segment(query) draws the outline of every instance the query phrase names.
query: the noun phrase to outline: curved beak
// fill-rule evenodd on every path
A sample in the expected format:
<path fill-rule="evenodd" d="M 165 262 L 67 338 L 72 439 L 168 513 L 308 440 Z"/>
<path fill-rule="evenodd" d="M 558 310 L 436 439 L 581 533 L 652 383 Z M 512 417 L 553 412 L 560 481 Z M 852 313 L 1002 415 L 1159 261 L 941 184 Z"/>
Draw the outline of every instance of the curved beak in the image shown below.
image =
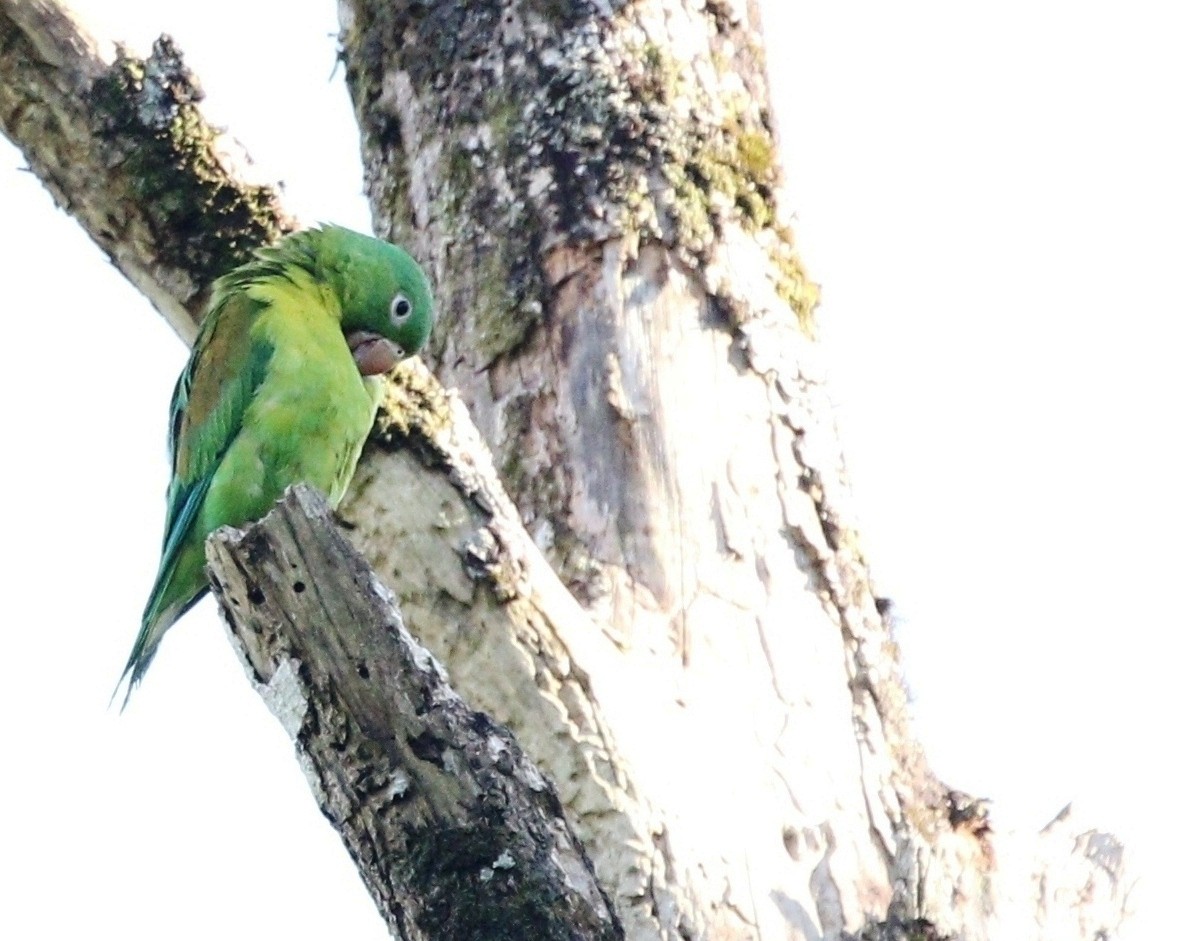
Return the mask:
<path fill-rule="evenodd" d="M 355 331 L 345 338 L 360 372 L 365 377 L 389 372 L 403 356 L 403 352 L 395 343 L 384 337 L 369 331 Z"/>

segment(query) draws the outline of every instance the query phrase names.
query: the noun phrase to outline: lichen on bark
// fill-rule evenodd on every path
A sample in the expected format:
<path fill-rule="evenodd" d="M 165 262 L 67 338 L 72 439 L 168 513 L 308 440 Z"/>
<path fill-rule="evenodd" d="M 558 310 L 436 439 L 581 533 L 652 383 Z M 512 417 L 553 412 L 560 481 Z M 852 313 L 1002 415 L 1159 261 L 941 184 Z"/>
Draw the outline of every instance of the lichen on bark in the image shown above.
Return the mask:
<path fill-rule="evenodd" d="M 212 280 L 246 258 L 254 246 L 272 241 L 295 224 L 282 210 L 275 189 L 246 181 L 230 147 L 199 111 L 200 89 L 170 38 L 161 36 L 148 57 L 142 60 L 121 47 L 114 51 L 87 34 L 66 9 L 53 3 L 6 0 L 0 7 L 0 128 L 16 144 L 58 205 L 72 213 L 119 270 L 141 289 L 185 340 L 193 340 Z"/>
<path fill-rule="evenodd" d="M 1127 891 L 1117 842 L 1060 818 L 1023 852 L 992 831 L 975 806 L 938 785 L 910 736 L 895 651 L 858 542 L 816 348 L 806 340 L 802 317 L 813 293 L 786 238 L 767 214 L 765 93 L 744 4 L 720 0 L 428 3 L 345 0 L 344 53 L 364 130 L 365 166 L 379 225 L 430 264 L 444 319 L 429 357 L 453 391 L 444 394 L 422 375 L 400 387 L 343 509 L 356 538 L 400 595 L 410 623 L 442 655 L 466 697 L 507 723 L 550 772 L 634 938 L 823 937 L 894 924 L 979 939 L 1072 939 L 1113 932 Z M 50 6 L 0 0 L 0 71 L 34 76 L 23 85 L 0 80 L 0 115 L 47 184 L 157 303 L 190 304 L 206 272 L 154 263 L 152 211 L 124 177 L 126 154 L 102 172 L 106 144 L 76 106 L 105 63 L 87 60 L 71 79 L 74 49 L 12 37 L 9 12 Z M 564 590 L 524 531 L 458 398 L 470 405 L 538 542 L 585 607 Z M 440 860 L 490 858 L 481 834 L 436 847 Z M 671 142 L 647 131 L 684 113 Z M 348 663 L 344 683 L 372 682 Z"/>
<path fill-rule="evenodd" d="M 141 60 L 121 45 L 111 68 L 94 83 L 89 95 L 98 136 L 109 146 L 113 170 L 127 177 L 133 198 L 149 210 L 148 225 L 159 237 L 162 262 L 189 272 L 203 286 L 247 260 L 255 247 L 273 242 L 292 226 L 281 214 L 275 190 L 266 186 L 242 183 L 229 177 L 219 151 L 219 134 L 197 109 L 204 95 L 173 39 L 165 34 L 155 41 L 150 56 Z"/>
<path fill-rule="evenodd" d="M 241 531 L 224 528 L 213 536 L 208 547 L 214 590 L 249 674 L 267 694 L 283 683 L 300 707 L 283 715 L 323 813 L 334 823 L 394 936 L 416 941 L 456 938 L 513 939 L 529 934 L 544 941 L 612 941 L 623 938 L 622 925 L 595 879 L 589 859 L 568 825 L 554 787 L 544 779 L 507 730 L 465 704 L 449 686 L 436 660 L 408 634 L 391 596 L 335 527 L 323 498 L 298 485 L 263 520 Z"/>
<path fill-rule="evenodd" d="M 648 5 L 463 3 L 351 5 L 343 35 L 348 71 L 364 133 L 373 201 L 381 217 L 409 220 L 393 229 L 396 236 L 422 241 L 430 231 L 449 239 L 453 298 L 442 298 L 447 321 L 432 350 L 446 357 L 442 337 L 459 328 L 476 342 L 481 367 L 518 349 L 545 315 L 555 285 L 537 261 L 555 248 L 620 238 L 664 243 L 695 272 L 724 222 L 737 220 L 749 231 L 763 230 L 786 299 L 807 326 L 816 296 L 792 248 L 790 230 L 778 221 L 779 170 L 761 76 L 761 50 L 740 30 L 709 10 L 699 13 L 710 48 L 674 47 L 661 19 L 648 13 Z M 707 59 L 718 64 L 713 83 L 689 66 Z M 373 50 L 416 49 L 413 56 L 377 59 Z M 434 130 L 431 152 L 415 145 L 428 127 Z M 423 193 L 414 194 L 416 176 L 427 180 Z"/>

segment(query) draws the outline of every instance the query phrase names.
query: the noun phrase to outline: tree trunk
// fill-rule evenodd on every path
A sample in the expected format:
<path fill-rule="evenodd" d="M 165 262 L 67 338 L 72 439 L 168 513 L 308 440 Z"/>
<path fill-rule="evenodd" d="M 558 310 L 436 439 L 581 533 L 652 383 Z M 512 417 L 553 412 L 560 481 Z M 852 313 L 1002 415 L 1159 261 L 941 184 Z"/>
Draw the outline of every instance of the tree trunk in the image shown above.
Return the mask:
<path fill-rule="evenodd" d="M 913 836 L 902 807 L 906 799 L 930 833 L 943 830 L 943 792 L 917 760 L 906 728 L 897 664 L 848 521 L 843 468 L 808 334 L 814 294 L 778 221 L 775 153 L 756 27 L 721 5 L 666 2 L 599 11 L 596 5 L 349 4 L 344 19 L 347 75 L 357 103 L 374 214 L 427 259 L 443 289 L 431 364 L 445 383 L 460 388 L 528 527 L 570 590 L 621 651 L 617 675 L 634 677 L 614 727 L 657 814 L 643 893 L 608 869 L 594 811 L 585 831 L 604 879 L 609 877 L 635 931 L 725 937 L 835 934 L 890 905 L 899 851 Z M 447 652 L 446 661 L 465 696 L 481 696 Z M 516 727 L 515 715 L 535 709 L 483 703 Z M 365 542 L 383 570 L 382 541 Z"/>
<path fill-rule="evenodd" d="M 428 360 L 442 382 L 460 389 L 528 528 L 570 591 L 621 652 L 612 675 L 583 668 L 594 680 L 620 680 L 617 705 L 601 686 L 598 693 L 633 779 L 652 807 L 653 855 L 643 862 L 646 890 L 639 894 L 634 869 L 618 870 L 596 807 L 578 820 L 635 936 L 833 937 L 892 907 L 973 938 L 985 936 L 993 905 L 988 826 L 952 825 L 946 793 L 930 773 L 909 733 L 896 653 L 853 531 L 844 468 L 809 334 L 815 291 L 801 269 L 780 216 L 778 170 L 758 25 L 746 4 L 665 0 L 637 3 L 398 3 L 349 0 L 341 5 L 347 75 L 361 125 L 369 194 L 379 226 L 426 258 L 441 288 L 441 321 Z M 469 651 L 439 647 L 465 696 L 482 698 L 483 670 Z M 537 709 L 531 685 L 519 684 L 529 703 L 477 700 L 511 723 Z M 363 541 L 383 571 L 404 554 L 371 531 Z M 375 509 L 368 500 L 351 505 L 364 530 Z M 553 772 L 569 767 L 549 751 L 532 753 Z"/>
<path fill-rule="evenodd" d="M 452 394 L 415 368 L 403 368 L 344 510 L 355 541 L 398 597 L 409 629 L 442 659 L 462 697 L 506 725 L 553 780 L 631 939 L 896 937 L 1089 939 L 1116 929 L 1127 889 L 1115 844 L 1060 819 L 1032 843 L 993 834 L 982 804 L 937 783 L 910 734 L 895 647 L 858 546 L 842 461 L 810 331 L 815 292 L 795 256 L 779 203 L 778 146 L 770 121 L 758 26 L 752 8 L 718 0 L 426 3 L 343 0 L 343 53 L 362 132 L 367 185 L 380 231 L 412 249 L 437 284 L 440 321 L 426 361 Z M 20 76 L 69 72 L 70 56 L 57 45 L 49 69 L 33 0 L 0 0 L 3 129 L 30 154 L 45 155 L 59 142 L 49 121 L 22 135 L 40 86 Z M 178 226 L 174 256 L 190 280 L 161 279 L 166 295 L 191 304 L 206 268 L 184 268 L 189 231 Z M 94 65 L 60 94 L 68 105 L 127 64 Z M 134 206 L 136 195 L 95 195 Z M 101 135 L 82 120 L 68 132 Z"/>

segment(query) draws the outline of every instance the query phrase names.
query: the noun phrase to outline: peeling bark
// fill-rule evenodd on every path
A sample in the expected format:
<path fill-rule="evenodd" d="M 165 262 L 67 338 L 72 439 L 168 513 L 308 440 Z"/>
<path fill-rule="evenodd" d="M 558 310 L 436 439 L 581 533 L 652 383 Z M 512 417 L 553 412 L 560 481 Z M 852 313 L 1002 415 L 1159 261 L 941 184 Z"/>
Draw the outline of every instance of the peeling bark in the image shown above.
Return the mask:
<path fill-rule="evenodd" d="M 370 562 L 400 598 L 411 629 L 443 660 L 464 699 L 506 724 L 554 781 L 630 939 L 891 937 L 914 928 L 965 939 L 1090 939 L 1116 931 L 1129 886 L 1116 842 L 1063 818 L 1034 838 L 996 834 L 975 803 L 936 782 L 910 733 L 896 650 L 862 556 L 810 321 L 815 296 L 781 220 L 777 140 L 769 119 L 757 24 L 750 7 L 725 0 L 398 2 L 343 0 L 343 53 L 362 129 L 367 185 L 381 230 L 409 246 L 433 274 L 442 310 L 428 361 L 454 394 L 411 366 L 401 370 L 343 513 Z M 147 63 L 105 58 L 46 0 L 0 0 L 0 125 L 24 150 L 33 170 L 183 334 L 213 276 L 288 225 L 269 195 L 236 180 L 203 128 L 189 76 L 166 42 Z M 246 214 L 223 210 L 206 186 L 241 194 Z M 108 118 L 94 119 L 96 87 L 115 95 Z"/>
<path fill-rule="evenodd" d="M 268 516 L 245 531 L 222 529 L 207 544 L 213 588 L 242 656 L 261 693 L 294 740 L 299 759 L 323 813 L 338 830 L 394 936 L 412 941 L 448 938 L 519 938 L 527 932 L 539 939 L 606 941 L 623 937 L 622 928 L 595 879 L 590 862 L 567 825 L 557 795 L 506 730 L 464 704 L 449 687 L 438 662 L 407 633 L 391 595 L 334 526 L 323 498 L 304 487 L 291 490 Z"/>
<path fill-rule="evenodd" d="M 722 937 L 834 935 L 891 905 L 899 846 L 911 837 L 902 797 L 931 831 L 941 828 L 943 791 L 919 761 L 906 727 L 897 664 L 848 520 L 844 471 L 807 329 L 814 294 L 777 219 L 777 173 L 758 38 L 744 11 L 674 2 L 557 5 L 345 3 L 346 62 L 358 109 L 374 211 L 439 271 L 444 327 L 432 351 L 435 371 L 462 392 L 528 527 L 563 579 L 676 718 L 637 743 L 631 757 L 649 795 L 662 809 L 663 885 L 681 901 L 694 934 Z M 681 920 L 652 915 L 651 930 L 674 937 Z"/>
<path fill-rule="evenodd" d="M 688 916 L 689 906 L 668 876 L 663 817 L 635 760 L 641 750 L 654 747 L 654 734 L 677 736 L 675 748 L 689 740 L 673 705 L 649 694 L 647 663 L 629 662 L 572 599 L 528 535 L 496 475 L 487 450 L 457 396 L 445 392 L 424 367 L 409 363 L 399 368 L 382 408 L 375 439 L 354 480 L 350 504 L 341 508 L 352 538 L 400 600 L 403 613 L 421 641 L 449 664 L 451 683 L 469 703 L 509 725 L 528 754 L 545 756 L 545 767 L 595 862 L 599 880 L 613 898 L 630 938 L 658 937 L 658 912 L 691 936 L 696 926 Z"/>
<path fill-rule="evenodd" d="M 810 330 L 816 289 L 805 276 L 781 216 L 776 136 L 769 115 L 761 42 L 753 7 L 724 0 L 540 3 L 521 0 L 416 3 L 342 0 L 344 61 L 362 132 L 367 183 L 377 224 L 427 260 L 440 286 L 441 324 L 427 357 L 436 374 L 465 400 L 528 530 L 558 574 L 620 654 L 612 674 L 630 685 L 646 728 L 600 699 L 633 780 L 659 814 L 649 892 L 662 890 L 674 906 L 623 905 L 632 937 L 836 938 L 869 922 L 927 920 L 941 933 L 988 938 L 997 904 L 992 835 L 950 820 L 948 791 L 932 776 L 909 729 L 897 653 L 858 545 L 845 470 Z M 367 526 L 382 498 L 364 489 L 348 510 L 380 571 L 398 570 L 406 551 Z M 620 900 L 630 895 L 610 874 L 614 848 L 598 838 L 598 818 L 577 819 L 604 880 Z M 464 679 L 472 652 L 451 643 L 445 626 L 439 649 L 467 697 L 481 694 Z M 517 686 L 527 704 L 505 697 L 491 708 L 512 725 L 533 711 L 531 687 Z M 434 638 L 430 613 L 415 623 Z M 532 752 L 548 769 L 550 752 Z"/>

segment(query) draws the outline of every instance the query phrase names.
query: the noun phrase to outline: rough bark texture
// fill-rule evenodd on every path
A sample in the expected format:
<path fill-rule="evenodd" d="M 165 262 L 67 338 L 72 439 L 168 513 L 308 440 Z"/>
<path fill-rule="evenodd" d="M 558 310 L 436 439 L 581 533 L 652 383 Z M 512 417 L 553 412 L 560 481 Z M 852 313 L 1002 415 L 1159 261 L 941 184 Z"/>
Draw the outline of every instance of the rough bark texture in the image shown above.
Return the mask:
<path fill-rule="evenodd" d="M 313 491 L 297 487 L 261 522 L 242 532 L 224 529 L 211 538 L 208 549 L 215 593 L 247 667 L 277 717 L 295 740 L 299 759 L 323 812 L 339 831 L 394 936 L 415 941 L 449 938 L 516 939 L 526 937 L 569 941 L 623 938 L 622 929 L 595 878 L 588 858 L 569 829 L 558 796 L 505 729 L 465 705 L 450 688 L 434 657 L 409 635 L 388 591 L 335 527 L 324 500 Z"/>
<path fill-rule="evenodd" d="M 140 60 L 85 33 L 60 4 L 39 0 L 0 0 L 0 129 L 18 147 L 59 206 L 71 213 L 123 274 L 142 291 L 187 342 L 193 341 L 212 279 L 247 259 L 251 249 L 292 228 L 272 188 L 246 183 L 226 141 L 204 120 L 197 106 L 203 93 L 168 36 L 159 38 L 148 60 Z"/>
<path fill-rule="evenodd" d="M 655 835 L 656 857 L 633 927 L 660 935 L 812 937 L 859 925 L 891 904 L 901 852 L 914 835 L 904 797 L 930 839 L 945 831 L 943 791 L 914 757 L 894 655 L 849 524 L 843 467 L 807 333 L 813 294 L 776 219 L 774 146 L 755 30 L 728 6 L 654 2 L 625 5 L 500 3 L 345 4 L 347 76 L 356 96 L 374 209 L 440 273 L 442 320 L 432 365 L 468 403 L 531 533 L 596 622 L 622 646 L 623 671 L 642 676 L 662 711 L 631 735 L 630 765 L 662 817 Z M 605 862 L 593 820 L 587 824 L 598 867 Z"/>
<path fill-rule="evenodd" d="M 442 314 L 429 362 L 457 396 L 414 369 L 403 370 L 345 512 L 357 543 L 401 599 L 411 629 L 444 661 L 460 694 L 510 727 L 558 789 L 631 938 L 961 937 L 967 939 L 1089 939 L 1114 933 L 1128 888 L 1115 843 L 1063 819 L 1035 838 L 1002 838 L 971 801 L 936 783 L 909 735 L 895 650 L 855 538 L 844 470 L 809 332 L 813 295 L 779 219 L 777 159 L 752 12 L 720 0 L 402 2 L 354 0 L 342 4 L 344 58 L 361 123 L 369 188 L 380 225 L 428 263 Z M 47 2 L 0 0 L 0 121 L 50 188 L 176 325 L 198 304 L 217 264 L 278 230 L 202 224 L 205 202 L 188 200 L 209 164 L 175 160 L 174 132 L 199 121 L 186 82 L 153 82 L 152 74 L 185 75 L 164 45 L 154 65 L 108 67 Z M 105 106 L 159 131 L 140 140 L 89 119 L 96 86 L 116 98 Z M 251 202 L 252 188 L 224 175 L 218 180 Z M 188 211 L 164 218 L 172 193 Z"/>
<path fill-rule="evenodd" d="M 617 879 L 621 847 L 600 838 L 596 812 L 577 821 L 634 937 L 833 938 L 873 920 L 928 923 L 970 939 L 990 937 L 997 904 L 991 832 L 962 822 L 910 737 L 896 652 L 854 533 L 844 467 L 809 333 L 815 292 L 796 259 L 778 207 L 779 178 L 757 25 L 751 7 L 719 0 L 543 3 L 520 0 L 415 3 L 344 0 L 340 5 L 347 76 L 363 133 L 364 162 L 376 220 L 428 261 L 440 286 L 441 320 L 428 359 L 442 381 L 459 389 L 532 536 L 599 629 L 621 648 L 613 673 L 638 701 L 620 712 L 599 696 L 628 775 L 657 813 L 644 894 Z M 401 568 L 406 548 L 365 527 L 378 504 L 391 505 L 382 473 L 352 506 L 370 553 L 385 574 Z M 470 697 L 482 696 L 471 650 L 428 627 L 429 616 L 415 620 Z M 556 682 L 535 664 L 536 689 L 523 683 L 489 708 L 516 728 Z M 515 662 L 515 651 L 494 650 L 495 663 Z M 550 770 L 551 752 L 532 752 Z"/>

